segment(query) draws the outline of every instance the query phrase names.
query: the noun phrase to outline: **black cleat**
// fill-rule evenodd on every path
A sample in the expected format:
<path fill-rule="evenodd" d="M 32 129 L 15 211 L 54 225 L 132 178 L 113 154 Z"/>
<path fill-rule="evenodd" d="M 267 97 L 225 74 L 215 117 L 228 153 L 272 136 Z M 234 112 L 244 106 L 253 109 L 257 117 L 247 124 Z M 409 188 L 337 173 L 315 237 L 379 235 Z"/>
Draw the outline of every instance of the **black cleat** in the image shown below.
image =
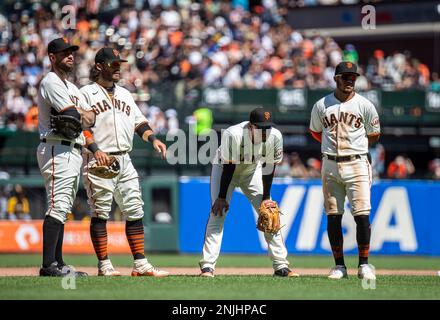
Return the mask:
<path fill-rule="evenodd" d="M 57 262 L 53 262 L 49 267 L 41 267 L 39 273 L 40 276 L 59 277 L 63 277 L 64 275 L 58 267 L 58 263 Z"/>
<path fill-rule="evenodd" d="M 76 271 L 74 267 L 73 266 L 64 264 L 65 265 L 58 265 L 58 268 L 63 275 L 64 276 L 72 275 L 76 277 L 80 277 L 87 276 L 89 275 L 85 272 L 80 271 Z"/>
<path fill-rule="evenodd" d="M 299 277 L 299 274 L 292 271 L 288 268 L 286 267 L 275 271 L 274 274 L 274 276 L 285 277 Z"/>
<path fill-rule="evenodd" d="M 204 268 L 203 269 L 202 267 L 200 276 L 207 277 L 214 277 L 214 270 L 212 268 L 208 267 Z"/>

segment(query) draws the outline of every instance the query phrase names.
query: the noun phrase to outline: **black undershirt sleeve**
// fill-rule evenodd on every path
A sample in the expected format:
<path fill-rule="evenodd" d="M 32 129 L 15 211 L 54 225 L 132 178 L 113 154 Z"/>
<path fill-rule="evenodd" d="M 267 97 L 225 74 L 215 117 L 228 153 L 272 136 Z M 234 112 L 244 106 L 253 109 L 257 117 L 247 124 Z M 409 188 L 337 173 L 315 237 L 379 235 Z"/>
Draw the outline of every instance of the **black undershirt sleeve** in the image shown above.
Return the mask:
<path fill-rule="evenodd" d="M 81 119 L 81 117 L 79 113 L 76 109 L 77 108 L 72 107 L 70 108 L 68 108 L 61 112 L 58 113 L 61 115 L 66 115 L 71 116 L 79 120 Z"/>
<path fill-rule="evenodd" d="M 219 193 L 218 198 L 225 199 L 226 199 L 227 192 L 233 176 L 235 169 L 236 165 L 234 164 L 224 164 L 223 166 L 223 170 L 220 183 L 220 189 Z"/>

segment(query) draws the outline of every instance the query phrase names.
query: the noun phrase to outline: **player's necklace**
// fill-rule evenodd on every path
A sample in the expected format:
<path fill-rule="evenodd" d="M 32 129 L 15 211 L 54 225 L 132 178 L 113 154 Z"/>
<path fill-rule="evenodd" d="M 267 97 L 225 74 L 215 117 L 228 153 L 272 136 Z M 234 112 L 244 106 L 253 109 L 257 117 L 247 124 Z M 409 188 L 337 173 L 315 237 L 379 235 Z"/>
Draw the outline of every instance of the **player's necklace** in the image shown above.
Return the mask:
<path fill-rule="evenodd" d="M 112 90 L 113 88 L 112 92 L 110 92 L 106 89 L 102 87 L 98 82 L 97 84 L 101 90 L 107 98 L 111 103 L 111 104 L 115 109 L 114 100 L 114 90 L 115 86 L 113 84 Z"/>

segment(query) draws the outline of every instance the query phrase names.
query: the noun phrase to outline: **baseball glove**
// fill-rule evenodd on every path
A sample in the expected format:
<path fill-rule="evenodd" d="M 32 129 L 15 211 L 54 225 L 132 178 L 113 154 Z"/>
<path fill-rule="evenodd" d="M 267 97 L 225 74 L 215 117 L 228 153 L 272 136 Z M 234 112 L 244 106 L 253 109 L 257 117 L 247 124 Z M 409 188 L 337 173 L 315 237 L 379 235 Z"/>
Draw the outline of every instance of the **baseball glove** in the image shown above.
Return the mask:
<path fill-rule="evenodd" d="M 89 173 L 95 176 L 106 179 L 111 179 L 115 177 L 119 174 L 120 170 L 120 165 L 118 160 L 114 156 L 110 155 L 109 157 L 110 161 L 110 164 L 108 165 L 99 166 L 96 162 L 94 159 L 94 161 L 89 167 Z"/>
<path fill-rule="evenodd" d="M 50 123 L 51 127 L 55 133 L 61 135 L 70 140 L 76 139 L 82 131 L 82 126 L 79 120 L 72 116 L 66 115 L 50 115 Z"/>
<path fill-rule="evenodd" d="M 257 229 L 266 233 L 275 234 L 281 229 L 280 222 L 280 210 L 276 202 L 271 200 L 266 200 L 261 203 L 259 210 L 259 215 L 257 223 Z"/>

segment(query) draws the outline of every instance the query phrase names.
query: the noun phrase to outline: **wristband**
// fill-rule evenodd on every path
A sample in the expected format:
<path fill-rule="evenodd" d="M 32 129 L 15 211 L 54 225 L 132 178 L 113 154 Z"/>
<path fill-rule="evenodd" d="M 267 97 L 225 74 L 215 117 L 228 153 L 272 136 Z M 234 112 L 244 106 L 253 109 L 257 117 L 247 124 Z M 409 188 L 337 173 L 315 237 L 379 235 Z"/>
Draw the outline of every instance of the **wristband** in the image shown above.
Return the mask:
<path fill-rule="evenodd" d="M 153 143 L 153 141 L 157 139 L 155 135 L 153 134 L 152 134 L 148 136 L 148 141 L 152 143 Z"/>
<path fill-rule="evenodd" d="M 96 143 L 94 142 L 87 146 L 87 147 L 93 154 L 97 151 L 99 150 L 99 149 Z"/>

